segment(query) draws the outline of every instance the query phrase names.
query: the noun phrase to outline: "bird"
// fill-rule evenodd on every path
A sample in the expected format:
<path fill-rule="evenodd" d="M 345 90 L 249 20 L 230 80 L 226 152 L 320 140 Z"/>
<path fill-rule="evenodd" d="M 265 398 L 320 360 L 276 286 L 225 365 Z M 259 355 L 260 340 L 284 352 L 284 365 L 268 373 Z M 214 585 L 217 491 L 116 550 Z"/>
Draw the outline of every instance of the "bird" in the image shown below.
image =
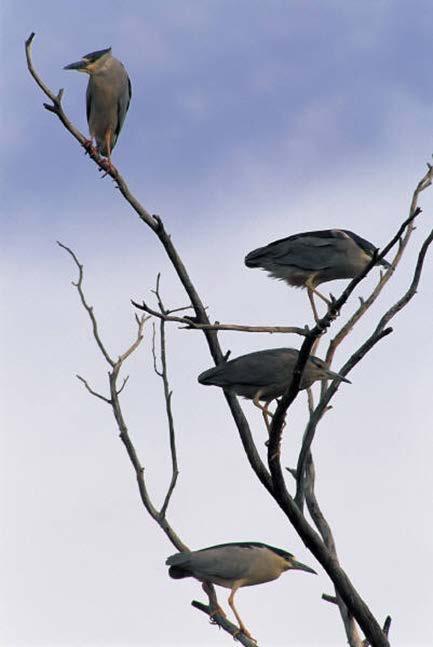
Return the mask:
<path fill-rule="evenodd" d="M 327 230 L 313 231 L 296 234 L 276 241 L 248 253 L 245 258 L 245 265 L 250 268 L 258 267 L 267 271 L 274 278 L 286 281 L 291 286 L 307 288 L 308 295 L 316 323 L 319 319 L 313 296 L 314 293 L 329 305 L 330 301 L 317 290 L 317 285 L 337 279 L 351 279 L 357 276 L 367 265 L 378 251 L 373 244 L 349 230 L 339 229 L 329 229 Z M 380 259 L 375 263 L 388 269 L 390 265 L 386 260 Z"/>
<path fill-rule="evenodd" d="M 264 419 L 269 432 L 268 418 L 271 415 L 268 408 L 271 401 L 283 395 L 291 382 L 294 369 L 298 359 L 299 351 L 292 348 L 274 348 L 249 353 L 219 364 L 201 373 L 197 379 L 200 384 L 218 386 L 229 392 L 252 400 L 255 405 L 262 410 Z M 335 379 L 350 383 L 348 379 L 330 370 L 323 360 L 315 356 L 310 356 L 307 361 L 300 384 L 300 389 L 309 388 L 316 380 Z M 265 401 L 265 406 L 260 405 L 260 401 Z"/>
<path fill-rule="evenodd" d="M 132 93 L 131 81 L 122 63 L 111 55 L 111 46 L 109 48 L 89 53 L 83 56 L 81 60 L 65 66 L 64 70 L 74 70 L 89 74 L 89 80 L 86 95 L 86 111 L 90 134 L 89 146 L 92 147 L 95 139 L 97 152 L 108 159 L 108 165 L 112 170 L 111 153 L 114 148 L 123 125 L 129 106 Z"/>
<path fill-rule="evenodd" d="M 228 602 L 239 624 L 239 630 L 236 635 L 241 632 L 250 639 L 254 640 L 241 619 L 234 604 L 234 597 L 237 590 L 242 587 L 265 583 L 279 578 L 282 573 L 288 570 L 302 570 L 310 573 L 317 574 L 313 569 L 297 561 L 292 554 L 281 549 L 260 542 L 236 542 L 217 545 L 191 552 L 179 552 L 167 558 L 166 563 L 169 567 L 169 576 L 175 579 L 192 577 L 203 583 L 203 589 L 210 596 L 211 606 L 211 617 L 216 614 L 226 615 L 219 605 L 214 592 L 209 588 L 209 584 L 215 584 L 232 590 Z"/>

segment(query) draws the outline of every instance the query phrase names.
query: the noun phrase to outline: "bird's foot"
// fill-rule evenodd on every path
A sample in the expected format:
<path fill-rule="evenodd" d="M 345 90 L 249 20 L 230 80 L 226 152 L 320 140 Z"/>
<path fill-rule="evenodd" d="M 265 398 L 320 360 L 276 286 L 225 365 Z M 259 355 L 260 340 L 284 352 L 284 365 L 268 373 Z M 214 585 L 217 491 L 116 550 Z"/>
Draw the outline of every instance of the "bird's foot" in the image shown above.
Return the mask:
<path fill-rule="evenodd" d="M 102 178 L 106 177 L 106 175 L 111 174 L 117 174 L 117 170 L 115 166 L 112 163 L 110 159 L 100 159 L 99 163 L 100 169 L 100 170 L 105 171 L 104 175 L 102 175 Z"/>
<path fill-rule="evenodd" d="M 215 615 L 219 615 L 225 618 L 227 617 L 225 612 L 224 611 L 221 607 L 217 606 L 217 607 L 213 609 L 209 615 L 209 622 L 214 625 L 219 624 L 215 621 L 214 617 Z"/>
<path fill-rule="evenodd" d="M 242 626 L 238 627 L 240 628 L 234 632 L 233 637 L 234 640 L 237 641 L 239 636 L 242 634 L 245 636 L 250 640 L 255 643 L 257 643 L 257 639 L 254 638 L 246 628 L 246 627 L 242 625 Z"/>
<path fill-rule="evenodd" d="M 328 313 L 329 315 L 331 311 L 336 302 L 336 298 L 330 293 L 329 295 L 331 300 L 330 301 L 328 305 Z M 338 317 L 340 313 L 338 309 L 337 311 L 333 312 L 331 317 L 331 321 L 334 321 Z"/>
<path fill-rule="evenodd" d="M 87 154 L 97 155 L 98 153 L 97 149 L 96 148 L 93 144 L 93 140 L 86 139 L 83 144 L 83 146 Z"/>

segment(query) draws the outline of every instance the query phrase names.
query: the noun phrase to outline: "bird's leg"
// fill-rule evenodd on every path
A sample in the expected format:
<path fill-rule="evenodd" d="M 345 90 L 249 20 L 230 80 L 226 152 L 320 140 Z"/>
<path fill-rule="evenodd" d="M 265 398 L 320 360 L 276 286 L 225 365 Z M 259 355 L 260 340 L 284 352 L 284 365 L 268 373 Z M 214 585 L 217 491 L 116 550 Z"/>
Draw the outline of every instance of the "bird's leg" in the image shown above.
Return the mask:
<path fill-rule="evenodd" d="M 310 353 L 311 355 L 315 355 L 317 351 L 317 349 L 320 343 L 321 339 L 320 335 L 319 337 L 317 337 L 313 343 Z"/>
<path fill-rule="evenodd" d="M 255 642 L 257 642 L 256 640 L 250 633 L 245 626 L 236 609 L 234 603 L 234 596 L 237 589 L 232 589 L 231 593 L 228 599 L 228 602 L 236 618 L 239 625 L 239 631 L 235 632 L 233 636 L 234 640 L 242 632 L 246 637 Z"/>
<path fill-rule="evenodd" d="M 269 406 L 271 401 L 267 401 L 263 406 L 260 404 L 259 399 L 261 392 L 259 391 L 254 398 L 253 403 L 261 410 L 267 430 L 269 437 L 271 430 L 271 421 L 274 414 L 269 410 Z M 266 448 L 270 444 L 268 439 L 265 443 Z M 284 420 L 282 427 L 284 430 L 286 423 Z"/>
<path fill-rule="evenodd" d="M 111 172 L 112 173 L 116 171 L 114 166 L 111 161 L 111 143 L 112 139 L 111 135 L 111 131 L 112 130 L 108 129 L 104 137 L 105 149 L 107 153 L 107 159 L 103 160 L 103 168 L 107 173 Z"/>
<path fill-rule="evenodd" d="M 319 318 L 314 299 L 313 293 L 316 292 L 314 289 L 307 286 L 307 292 L 313 313 L 314 319 L 317 325 L 318 322 L 319 324 Z"/>
<path fill-rule="evenodd" d="M 259 390 L 256 394 L 253 400 L 253 404 L 261 410 L 268 433 L 270 435 L 270 423 L 269 418 L 272 418 L 272 413 L 268 409 L 270 401 L 266 401 L 265 405 L 261 405 L 259 400 L 263 392 Z"/>
<path fill-rule="evenodd" d="M 214 588 L 211 584 L 206 581 L 202 583 L 202 587 L 204 591 L 207 595 L 209 599 L 209 603 L 211 611 L 209 615 L 210 621 L 211 623 L 215 623 L 212 616 L 219 615 L 225 618 L 226 616 L 225 612 L 219 605 Z"/>
<path fill-rule="evenodd" d="M 270 433 L 270 421 L 269 419 L 273 417 L 273 414 L 268 409 L 270 402 L 266 402 L 262 409 L 262 413 L 264 420 L 268 433 L 269 435 Z"/>
<path fill-rule="evenodd" d="M 313 288 L 312 291 L 328 305 L 332 305 L 332 301 L 326 297 L 315 288 Z"/>

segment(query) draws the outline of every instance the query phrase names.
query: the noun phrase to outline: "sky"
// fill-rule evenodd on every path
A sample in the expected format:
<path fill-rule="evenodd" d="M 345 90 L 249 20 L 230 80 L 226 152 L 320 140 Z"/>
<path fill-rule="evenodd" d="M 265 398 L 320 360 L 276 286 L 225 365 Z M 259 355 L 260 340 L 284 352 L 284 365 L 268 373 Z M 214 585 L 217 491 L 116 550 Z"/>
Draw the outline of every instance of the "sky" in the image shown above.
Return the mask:
<path fill-rule="evenodd" d="M 312 321 L 307 296 L 244 266 L 246 252 L 284 236 L 310 230 L 342 226 L 383 247 L 407 215 L 411 196 L 433 153 L 433 85 L 431 81 L 431 40 L 433 7 L 429 1 L 328 1 L 184 0 L 39 2 L 3 0 L 1 4 L 2 266 L 1 499 L 0 646 L 118 647 L 230 644 L 230 636 L 209 625 L 205 616 L 190 606 L 191 599 L 206 600 L 197 581 L 170 581 L 164 561 L 175 550 L 141 506 L 134 476 L 107 405 L 89 395 L 75 377 L 77 373 L 107 394 L 107 366 L 98 352 L 72 282 L 78 277 L 70 258 L 56 244 L 57 239 L 74 250 L 84 265 L 86 294 L 97 315 L 102 336 L 113 356 L 122 353 L 136 335 L 131 300 L 151 299 L 158 271 L 165 305 L 176 308 L 189 303 L 158 242 L 58 122 L 42 105 L 45 99 L 25 70 L 24 41 L 34 30 L 33 62 L 51 89 L 64 88 L 64 110 L 85 134 L 85 76 L 62 70 L 85 53 L 111 46 L 131 77 L 134 95 L 112 159 L 145 209 L 161 216 L 214 320 L 253 324 L 303 325 Z M 381 342 L 350 375 L 352 385 L 342 385 L 314 440 L 318 498 L 333 528 L 341 562 L 378 620 L 392 615 L 391 642 L 399 647 L 432 645 L 431 398 L 433 262 L 429 255 L 416 298 L 393 322 L 394 333 Z M 335 646 L 346 642 L 338 612 L 320 598 L 333 590 L 326 575 L 251 472 L 220 390 L 199 385 L 195 377 L 212 364 L 202 335 L 172 326 L 168 331 L 168 357 L 181 474 L 168 513 L 169 521 L 191 549 L 229 541 L 262 541 L 290 551 L 320 574 L 289 573 L 272 583 L 237 592 L 238 611 L 261 645 Z M 170 476 L 168 438 L 160 381 L 152 370 L 150 321 L 141 347 L 125 368 L 130 377 L 123 399 L 125 415 L 155 503 L 162 502 Z M 375 322 L 409 285 L 417 251 L 432 227 L 433 202 L 431 189 L 421 196 L 422 213 L 405 258 L 380 299 L 336 355 L 335 370 L 373 330 Z M 221 346 L 235 355 L 268 347 L 299 346 L 298 337 L 221 333 Z M 301 393 L 288 419 L 283 442 L 283 465 L 294 465 L 306 418 L 306 397 Z M 265 452 L 262 419 L 249 401 L 242 402 L 260 452 Z M 377 273 L 360 286 L 341 314 L 342 323 L 377 280 Z M 328 286 L 335 295 L 346 285 L 341 281 Z M 228 591 L 219 590 L 219 600 L 225 607 Z"/>

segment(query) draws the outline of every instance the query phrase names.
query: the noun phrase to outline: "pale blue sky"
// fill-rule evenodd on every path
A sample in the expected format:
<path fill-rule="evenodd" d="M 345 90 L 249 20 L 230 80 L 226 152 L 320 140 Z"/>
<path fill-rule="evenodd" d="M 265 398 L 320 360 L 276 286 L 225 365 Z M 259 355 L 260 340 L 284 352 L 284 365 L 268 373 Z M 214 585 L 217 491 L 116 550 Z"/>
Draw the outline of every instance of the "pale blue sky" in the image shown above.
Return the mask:
<path fill-rule="evenodd" d="M 170 306 L 184 305 L 185 298 L 158 244 L 56 120 L 41 107 L 44 98 L 26 73 L 23 41 L 35 30 L 34 65 L 52 89 L 64 88 L 64 108 L 85 133 L 85 77 L 62 69 L 85 53 L 109 46 L 127 68 L 133 84 L 133 101 L 112 159 L 146 208 L 162 216 L 215 319 L 301 325 L 311 320 L 306 296 L 243 267 L 245 252 L 279 237 L 314 228 L 346 227 L 382 246 L 406 215 L 410 196 L 433 151 L 433 85 L 431 81 L 433 7 L 430 1 L 388 2 L 211 0 L 54 2 L 3 1 L 1 5 L 1 55 L 3 302 L 2 338 L 4 421 L 1 439 L 2 555 L 0 642 L 2 646 L 230 645 L 230 639 L 189 606 L 190 599 L 203 597 L 198 583 L 169 581 L 163 560 L 174 550 L 140 507 L 135 481 L 108 410 L 87 395 L 73 377 L 78 371 L 103 390 L 106 371 L 90 337 L 89 326 L 70 285 L 76 270 L 55 244 L 57 238 L 74 249 L 86 266 L 86 289 L 114 355 L 124 349 L 134 332 L 129 299 L 148 295 L 159 270 Z M 393 646 L 431 645 L 432 480 L 431 461 L 432 262 L 429 257 L 417 298 L 395 323 L 395 330 L 351 376 L 352 386 L 342 389 L 316 440 L 319 497 L 333 525 L 343 564 L 379 619 L 391 613 Z M 194 548 L 230 540 L 260 540 L 285 548 L 320 571 L 318 579 L 291 573 L 272 584 L 240 592 L 237 606 L 261 645 L 343 645 L 342 627 L 335 610 L 320 600 L 322 592 L 332 593 L 326 577 L 251 474 L 219 391 L 198 386 L 196 375 L 211 364 L 201 337 L 174 327 L 169 334 L 173 397 L 177 423 L 181 475 L 170 518 L 186 542 Z M 152 491 L 159 500 L 169 475 L 165 422 L 160 414 L 161 392 L 150 365 L 150 327 L 141 354 L 132 362 L 130 384 L 125 396 L 131 432 L 148 471 Z M 411 263 L 432 222 L 433 196 L 426 193 L 414 243 L 384 299 L 337 357 L 336 369 L 408 283 Z M 227 335 L 220 341 L 235 354 L 270 346 L 298 346 L 298 338 Z M 292 464 L 305 417 L 303 396 L 294 410 L 285 439 L 286 464 Z M 252 405 L 243 403 L 261 449 L 264 432 Z"/>

